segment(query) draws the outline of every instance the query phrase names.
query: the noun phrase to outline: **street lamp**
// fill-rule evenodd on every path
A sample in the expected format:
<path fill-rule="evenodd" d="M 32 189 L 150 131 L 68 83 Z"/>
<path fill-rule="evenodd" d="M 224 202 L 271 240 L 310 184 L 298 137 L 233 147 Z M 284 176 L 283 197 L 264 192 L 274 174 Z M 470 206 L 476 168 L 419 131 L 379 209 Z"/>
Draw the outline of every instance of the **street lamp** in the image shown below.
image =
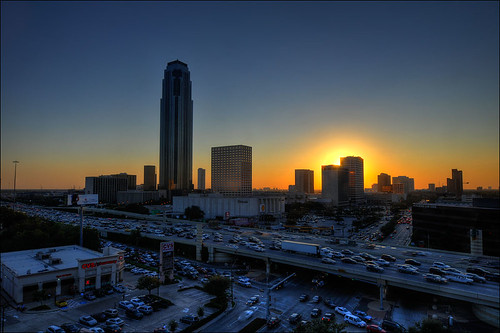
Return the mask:
<path fill-rule="evenodd" d="M 20 162 L 16 160 L 14 161 L 13 162 L 15 166 L 14 179 L 14 207 L 15 209 L 16 199 L 16 184 L 17 168 L 17 164 Z"/>

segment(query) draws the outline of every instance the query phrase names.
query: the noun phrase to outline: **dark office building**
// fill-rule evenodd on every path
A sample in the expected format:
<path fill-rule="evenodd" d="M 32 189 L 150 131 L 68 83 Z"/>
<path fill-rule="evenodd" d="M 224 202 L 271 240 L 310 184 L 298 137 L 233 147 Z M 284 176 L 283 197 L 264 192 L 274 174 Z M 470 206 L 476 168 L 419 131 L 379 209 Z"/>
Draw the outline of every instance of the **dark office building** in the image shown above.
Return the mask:
<path fill-rule="evenodd" d="M 500 210 L 497 206 L 489 204 L 485 201 L 480 200 L 476 200 L 473 205 L 447 204 L 414 204 L 412 209 L 413 225 L 413 230 L 412 241 L 419 246 L 467 253 L 471 253 L 471 239 L 474 239 L 480 229 L 482 236 L 482 254 L 492 256 L 500 256 Z"/>
<path fill-rule="evenodd" d="M 191 93 L 191 86 L 190 73 L 186 64 L 178 60 L 167 63 L 167 67 L 164 72 L 162 95 L 160 103 L 160 154 L 159 177 L 159 190 L 166 190 L 167 199 L 171 199 L 173 194 L 178 195 L 182 195 L 193 189 L 192 174 L 193 142 L 193 103 Z"/>
<path fill-rule="evenodd" d="M 452 178 L 447 178 L 447 189 L 448 193 L 456 195 L 457 199 L 461 197 L 463 193 L 463 179 L 462 170 L 452 169 Z"/>

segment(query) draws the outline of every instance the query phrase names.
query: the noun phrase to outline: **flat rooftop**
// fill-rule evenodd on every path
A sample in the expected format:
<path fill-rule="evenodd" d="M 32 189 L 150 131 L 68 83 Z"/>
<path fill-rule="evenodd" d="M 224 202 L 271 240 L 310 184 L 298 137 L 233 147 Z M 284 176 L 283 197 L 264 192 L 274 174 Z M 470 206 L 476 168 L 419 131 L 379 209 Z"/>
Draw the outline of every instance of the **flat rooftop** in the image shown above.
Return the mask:
<path fill-rule="evenodd" d="M 2 253 L 0 255 L 2 265 L 6 266 L 18 276 L 61 270 L 71 268 L 76 268 L 78 265 L 78 259 L 83 260 L 103 257 L 105 254 L 75 245 L 68 245 L 68 246 L 45 248 Z M 49 260 L 56 258 L 62 259 L 60 263 L 51 264 Z M 43 253 L 45 259 L 39 259 L 36 254 L 40 252 Z"/>

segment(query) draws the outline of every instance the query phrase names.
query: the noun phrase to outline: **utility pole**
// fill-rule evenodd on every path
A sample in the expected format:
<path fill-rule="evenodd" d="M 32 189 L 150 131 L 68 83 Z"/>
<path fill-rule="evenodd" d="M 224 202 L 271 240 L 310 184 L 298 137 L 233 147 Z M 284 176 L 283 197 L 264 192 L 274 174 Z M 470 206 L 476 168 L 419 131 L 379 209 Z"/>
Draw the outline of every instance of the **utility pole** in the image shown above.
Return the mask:
<path fill-rule="evenodd" d="M 17 168 L 17 164 L 20 162 L 16 160 L 14 161 L 13 162 L 15 166 L 14 179 L 14 209 L 15 211 L 16 205 L 16 184 Z"/>

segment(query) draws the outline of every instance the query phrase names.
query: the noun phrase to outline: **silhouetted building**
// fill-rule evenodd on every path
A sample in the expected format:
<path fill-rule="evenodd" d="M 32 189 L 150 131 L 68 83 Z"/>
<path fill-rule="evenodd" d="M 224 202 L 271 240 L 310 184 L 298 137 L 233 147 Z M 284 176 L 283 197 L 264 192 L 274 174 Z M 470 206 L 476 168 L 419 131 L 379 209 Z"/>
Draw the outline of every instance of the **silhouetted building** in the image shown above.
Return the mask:
<path fill-rule="evenodd" d="M 303 169 L 296 169 L 295 172 L 295 189 L 297 192 L 308 193 L 314 193 L 314 172 L 313 170 Z"/>
<path fill-rule="evenodd" d="M 160 154 L 159 177 L 159 189 L 166 190 L 166 197 L 170 200 L 173 194 L 184 194 L 193 189 L 192 180 L 193 134 L 193 103 L 191 93 L 191 88 L 190 73 L 186 64 L 178 60 L 167 63 L 167 67 L 164 72 L 164 76 L 162 86 L 162 97 L 160 103 Z"/>
<path fill-rule="evenodd" d="M 202 168 L 198 168 L 198 184 L 197 189 L 200 190 L 205 190 L 205 176 L 206 170 Z"/>
<path fill-rule="evenodd" d="M 364 201 L 364 173 L 363 158 L 356 156 L 350 156 L 346 157 L 341 157 L 340 162 L 341 166 L 349 170 L 349 199 L 350 203 L 360 203 Z"/>
<path fill-rule="evenodd" d="M 349 170 L 343 167 L 335 165 L 323 165 L 322 168 L 322 198 L 324 199 L 331 200 L 333 205 L 338 206 L 347 205 L 349 202 Z"/>
<path fill-rule="evenodd" d="M 226 196 L 250 196 L 252 193 L 252 147 L 241 145 L 212 147 L 211 154 L 211 188 L 213 192 L 221 193 Z"/>
<path fill-rule="evenodd" d="M 481 254 L 500 257 L 500 210 L 498 207 L 498 199 L 492 201 L 473 199 L 473 204 L 467 203 L 458 203 L 414 204 L 412 208 L 413 233 L 412 240 L 417 246 L 469 253 L 475 248 L 477 256 Z"/>
<path fill-rule="evenodd" d="M 428 186 L 428 190 L 430 191 L 434 191 L 432 192 L 436 191 L 436 187 L 434 183 L 429 183 Z"/>
<path fill-rule="evenodd" d="M 154 165 L 145 165 L 144 168 L 144 180 L 143 191 L 154 191 L 156 190 L 157 178 Z"/>
<path fill-rule="evenodd" d="M 414 179 L 406 176 L 400 176 L 396 177 L 392 177 L 393 189 L 393 193 L 395 193 L 401 194 L 401 190 L 399 186 L 398 188 L 398 192 L 394 192 L 396 191 L 394 189 L 396 184 L 403 184 L 404 188 L 403 189 L 403 194 L 407 194 L 414 191 Z"/>
<path fill-rule="evenodd" d="M 122 173 L 118 174 L 113 174 L 109 176 L 120 178 L 123 178 L 127 180 L 127 190 L 136 190 L 137 184 L 137 179 L 136 175 L 130 175 L 126 173 Z"/>
<path fill-rule="evenodd" d="M 387 174 L 383 173 L 382 173 L 378 175 L 378 192 L 390 192 L 391 190 L 391 176 Z"/>
<path fill-rule="evenodd" d="M 462 197 L 463 191 L 463 183 L 462 170 L 452 169 L 452 178 L 447 178 L 447 189 L 448 193 L 453 194 L 458 198 Z"/>
<path fill-rule="evenodd" d="M 135 191 L 135 183 L 136 175 L 129 175 L 122 173 L 123 174 L 111 175 L 102 175 L 98 177 L 85 177 L 85 194 L 98 194 L 100 204 L 101 203 L 117 203 L 117 191 L 126 191 L 133 187 Z"/>

